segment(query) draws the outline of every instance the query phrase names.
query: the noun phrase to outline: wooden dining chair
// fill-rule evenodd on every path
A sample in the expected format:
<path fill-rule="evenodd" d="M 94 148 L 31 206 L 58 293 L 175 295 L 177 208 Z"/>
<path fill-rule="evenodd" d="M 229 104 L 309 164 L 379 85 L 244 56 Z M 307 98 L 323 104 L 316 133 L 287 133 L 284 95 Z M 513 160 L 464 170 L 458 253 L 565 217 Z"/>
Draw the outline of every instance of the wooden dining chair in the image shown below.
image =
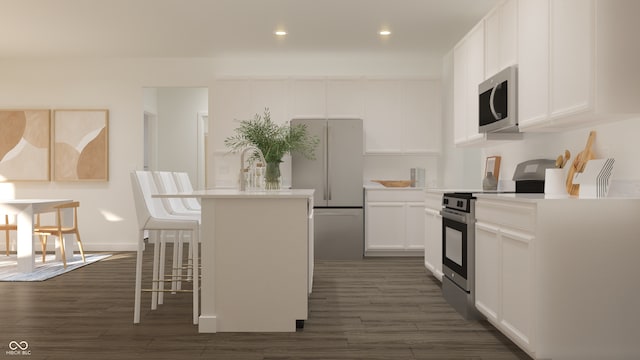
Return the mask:
<path fill-rule="evenodd" d="M 59 242 L 64 266 L 65 269 L 67 267 L 65 249 L 63 235 L 70 234 L 74 234 L 80 250 L 83 262 L 86 262 L 83 247 L 78 228 L 78 219 L 77 217 L 79 202 L 75 201 L 54 206 L 56 223 L 53 225 L 40 225 L 40 215 L 36 215 L 36 223 L 34 227 L 34 234 L 39 235 L 42 248 L 42 262 L 45 263 L 46 251 L 46 245 L 48 236 L 56 236 Z M 73 221 L 69 227 L 63 223 L 63 211 L 70 208 L 73 208 Z"/>
<path fill-rule="evenodd" d="M 6 243 L 6 256 L 10 256 L 10 231 L 17 231 L 17 226 L 18 225 L 9 223 L 9 215 L 5 213 L 5 222 L 4 224 L 0 224 L 0 231 L 5 231 Z"/>

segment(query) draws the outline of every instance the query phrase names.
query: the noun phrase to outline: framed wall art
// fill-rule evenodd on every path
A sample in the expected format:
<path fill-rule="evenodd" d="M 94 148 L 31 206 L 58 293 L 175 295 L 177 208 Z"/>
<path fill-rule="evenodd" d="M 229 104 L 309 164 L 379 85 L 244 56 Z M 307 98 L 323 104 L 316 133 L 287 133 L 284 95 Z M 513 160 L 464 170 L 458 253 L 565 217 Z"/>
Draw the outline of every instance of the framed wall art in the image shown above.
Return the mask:
<path fill-rule="evenodd" d="M 484 176 L 487 177 L 489 172 L 491 172 L 493 176 L 497 180 L 499 180 L 499 176 L 500 166 L 501 157 L 499 156 L 491 156 L 486 158 L 486 162 Z"/>
<path fill-rule="evenodd" d="M 97 110 L 54 110 L 54 143 L 53 172 L 55 181 L 108 181 L 108 110 L 104 109 Z"/>
<path fill-rule="evenodd" d="M 50 181 L 50 153 L 51 131 L 50 110 L 0 110 L 0 182 L 19 181 Z"/>

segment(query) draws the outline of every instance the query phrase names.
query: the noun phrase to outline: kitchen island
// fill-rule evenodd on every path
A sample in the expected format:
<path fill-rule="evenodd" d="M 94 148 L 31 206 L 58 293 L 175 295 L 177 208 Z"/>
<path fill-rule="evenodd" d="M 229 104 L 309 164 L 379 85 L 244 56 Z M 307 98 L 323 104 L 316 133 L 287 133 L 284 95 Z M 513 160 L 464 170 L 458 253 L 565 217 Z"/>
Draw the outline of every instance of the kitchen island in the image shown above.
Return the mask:
<path fill-rule="evenodd" d="M 201 313 L 199 319 L 199 332 L 293 332 L 308 318 L 308 296 L 311 290 L 313 271 L 313 190 L 240 191 L 229 189 L 213 189 L 184 194 L 175 194 L 174 197 L 195 197 L 200 199 L 202 208 L 201 241 Z"/>

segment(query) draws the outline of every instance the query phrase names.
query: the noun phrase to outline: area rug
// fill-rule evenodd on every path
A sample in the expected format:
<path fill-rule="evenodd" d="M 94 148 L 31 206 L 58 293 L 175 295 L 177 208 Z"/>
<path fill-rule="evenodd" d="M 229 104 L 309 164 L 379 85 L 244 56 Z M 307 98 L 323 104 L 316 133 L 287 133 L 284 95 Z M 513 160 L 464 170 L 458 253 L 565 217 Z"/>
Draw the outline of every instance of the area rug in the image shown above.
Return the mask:
<path fill-rule="evenodd" d="M 41 256 L 37 254 L 33 273 L 18 273 L 17 268 L 16 254 L 9 256 L 0 255 L 0 281 L 43 281 L 63 274 L 101 260 L 110 257 L 112 254 L 85 254 L 86 262 L 83 262 L 80 254 L 75 254 L 72 260 L 67 260 L 67 268 L 65 269 L 61 260 L 56 260 L 54 254 L 46 255 L 46 262 L 42 264 Z"/>

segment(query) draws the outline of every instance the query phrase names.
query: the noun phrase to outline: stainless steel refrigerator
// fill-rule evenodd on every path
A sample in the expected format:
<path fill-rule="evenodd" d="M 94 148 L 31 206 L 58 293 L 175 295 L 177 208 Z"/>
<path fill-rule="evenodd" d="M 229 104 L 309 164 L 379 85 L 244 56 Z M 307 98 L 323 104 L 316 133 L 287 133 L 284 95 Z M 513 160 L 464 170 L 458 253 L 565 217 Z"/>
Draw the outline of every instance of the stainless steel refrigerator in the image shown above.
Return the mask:
<path fill-rule="evenodd" d="M 291 125 L 306 124 L 308 132 L 321 139 L 313 160 L 307 159 L 300 155 L 292 154 L 292 188 L 303 189 L 315 189 L 314 200 L 314 259 L 362 259 L 364 251 L 363 183 L 363 124 L 361 119 L 292 119 Z"/>

